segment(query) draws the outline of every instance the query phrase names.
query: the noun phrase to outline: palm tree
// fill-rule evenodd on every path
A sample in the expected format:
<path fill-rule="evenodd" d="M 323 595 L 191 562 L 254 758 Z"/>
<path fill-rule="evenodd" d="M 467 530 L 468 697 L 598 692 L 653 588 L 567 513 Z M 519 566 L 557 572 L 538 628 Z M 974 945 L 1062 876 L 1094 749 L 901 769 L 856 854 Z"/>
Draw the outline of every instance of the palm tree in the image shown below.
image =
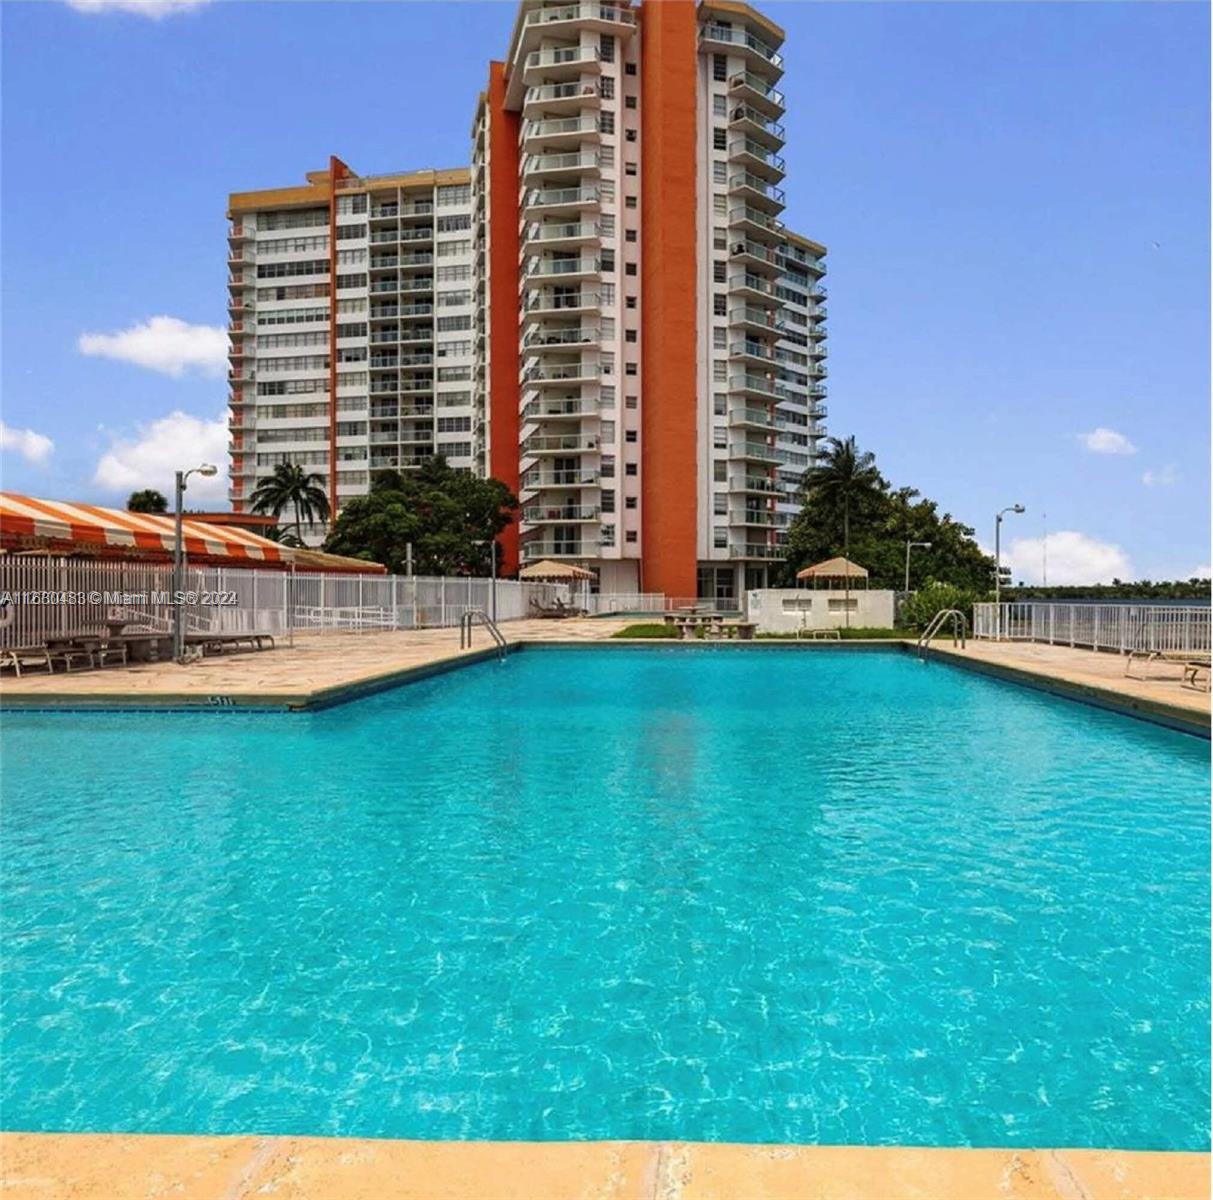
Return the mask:
<path fill-rule="evenodd" d="M 323 487 L 323 477 L 314 473 L 309 473 L 293 462 L 276 465 L 273 475 L 259 482 L 251 495 L 252 511 L 260 513 L 270 513 L 278 519 L 289 506 L 294 512 L 295 537 L 302 543 L 302 522 L 328 521 L 330 513 L 330 505 Z"/>
<path fill-rule="evenodd" d="M 853 435 L 843 440 L 831 438 L 817 465 L 807 471 L 802 485 L 806 492 L 841 504 L 843 512 L 844 557 L 850 558 L 850 516 L 852 508 L 881 489 L 883 481 L 871 452 L 859 452 Z"/>
<path fill-rule="evenodd" d="M 852 434 L 845 439 L 828 438 L 827 446 L 818 464 L 806 471 L 803 483 L 804 491 L 841 504 L 843 510 L 844 558 L 850 563 L 850 518 L 852 506 L 857 506 L 885 486 L 872 453 L 859 451 Z M 844 609 L 846 626 L 850 625 L 850 577 L 848 564 L 844 574 L 845 594 Z"/>

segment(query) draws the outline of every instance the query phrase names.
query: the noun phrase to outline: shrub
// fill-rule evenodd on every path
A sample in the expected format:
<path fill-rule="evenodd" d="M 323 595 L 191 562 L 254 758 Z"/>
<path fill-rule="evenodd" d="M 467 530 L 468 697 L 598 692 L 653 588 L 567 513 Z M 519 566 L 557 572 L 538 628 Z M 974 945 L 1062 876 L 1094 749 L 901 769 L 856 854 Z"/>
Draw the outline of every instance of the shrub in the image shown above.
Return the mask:
<path fill-rule="evenodd" d="M 951 608 L 961 610 L 972 628 L 972 608 L 977 597 L 973 592 L 944 582 L 931 581 L 918 591 L 907 597 L 902 603 L 899 615 L 900 624 L 905 628 L 921 631 L 940 610 Z"/>

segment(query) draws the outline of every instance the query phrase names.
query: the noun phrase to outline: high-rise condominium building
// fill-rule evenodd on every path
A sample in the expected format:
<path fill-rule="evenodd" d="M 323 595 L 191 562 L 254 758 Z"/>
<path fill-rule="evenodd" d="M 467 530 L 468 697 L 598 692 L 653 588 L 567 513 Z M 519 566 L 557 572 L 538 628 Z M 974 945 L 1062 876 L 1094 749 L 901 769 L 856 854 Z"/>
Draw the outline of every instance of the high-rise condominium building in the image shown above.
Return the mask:
<path fill-rule="evenodd" d="M 763 583 L 781 548 L 796 489 L 822 433 L 825 363 L 824 247 L 784 226 L 781 28 L 737 0 L 647 0 L 642 5 L 522 1 L 505 61 L 493 62 L 473 120 L 472 168 L 360 178 L 336 158 L 303 187 L 231 196 L 232 501 L 242 508 L 258 479 L 289 460 L 323 475 L 337 503 L 366 492 L 370 472 L 385 467 L 408 469 L 433 454 L 503 480 L 521 497 L 521 522 L 503 537 L 504 567 L 557 557 L 592 567 L 604 591 L 724 598 Z"/>

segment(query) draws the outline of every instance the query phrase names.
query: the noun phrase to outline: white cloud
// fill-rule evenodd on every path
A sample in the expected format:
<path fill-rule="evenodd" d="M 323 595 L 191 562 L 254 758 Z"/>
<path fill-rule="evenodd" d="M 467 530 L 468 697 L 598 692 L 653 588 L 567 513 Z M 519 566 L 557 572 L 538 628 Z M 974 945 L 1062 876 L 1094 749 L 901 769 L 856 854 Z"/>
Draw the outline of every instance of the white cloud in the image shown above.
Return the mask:
<path fill-rule="evenodd" d="M 1114 430 L 1104 427 L 1098 427 L 1092 431 L 1078 435 L 1078 440 L 1090 453 L 1120 455 L 1131 455 L 1137 452 L 1136 446 L 1124 435 Z"/>
<path fill-rule="evenodd" d="M 211 463 L 221 468 L 213 478 L 195 475 L 188 482 L 188 506 L 195 507 L 201 502 L 225 501 L 227 489 L 228 434 L 226 416 L 207 421 L 177 410 L 167 416 L 138 427 L 134 437 L 116 436 L 96 467 L 93 481 L 108 490 L 117 493 L 155 487 L 167 496 L 172 496 L 176 470 Z"/>
<path fill-rule="evenodd" d="M 97 13 L 120 12 L 138 15 L 155 20 L 174 14 L 188 11 L 202 7 L 212 0 L 67 0 L 68 5 L 77 11 L 84 13 Z"/>
<path fill-rule="evenodd" d="M 1175 466 L 1169 464 L 1158 471 L 1146 470 L 1142 476 L 1142 482 L 1146 487 L 1167 486 L 1173 485 L 1178 480 L 1178 474 Z"/>
<path fill-rule="evenodd" d="M 1191 578 L 1208 579 L 1213 578 L 1213 567 L 1209 564 L 1203 564 L 1194 568 L 1185 578 Z"/>
<path fill-rule="evenodd" d="M 15 451 L 32 464 L 43 464 L 54 450 L 54 442 L 48 437 L 32 430 L 14 428 L 0 421 L 0 449 Z"/>
<path fill-rule="evenodd" d="M 1113 578 L 1129 581 L 1135 577 L 1134 569 L 1125 551 L 1117 544 L 1097 540 L 1077 531 L 1058 531 L 1039 538 L 1017 538 L 1003 551 L 1002 564 L 1011 568 L 1013 581 L 1033 584 L 1042 582 L 1047 542 L 1047 576 L 1049 585 L 1079 585 L 1111 582 Z"/>
<path fill-rule="evenodd" d="M 85 333 L 78 338 L 78 348 L 82 354 L 123 361 L 178 378 L 190 369 L 211 376 L 221 376 L 226 370 L 228 347 L 227 333 L 221 326 L 193 325 L 174 317 L 157 316 L 113 334 Z"/>

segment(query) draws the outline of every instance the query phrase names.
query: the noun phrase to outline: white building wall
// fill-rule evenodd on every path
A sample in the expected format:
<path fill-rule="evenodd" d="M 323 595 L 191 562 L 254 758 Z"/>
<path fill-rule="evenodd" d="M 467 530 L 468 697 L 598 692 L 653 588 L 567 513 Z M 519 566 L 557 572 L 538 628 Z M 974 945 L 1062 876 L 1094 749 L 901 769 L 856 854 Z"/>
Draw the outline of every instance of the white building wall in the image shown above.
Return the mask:
<path fill-rule="evenodd" d="M 890 590 L 852 590 L 849 597 L 843 589 L 763 589 L 748 591 L 745 595 L 746 619 L 756 624 L 760 633 L 793 633 L 798 631 L 841 628 L 848 625 L 854 628 L 893 628 L 895 613 L 895 593 Z"/>

